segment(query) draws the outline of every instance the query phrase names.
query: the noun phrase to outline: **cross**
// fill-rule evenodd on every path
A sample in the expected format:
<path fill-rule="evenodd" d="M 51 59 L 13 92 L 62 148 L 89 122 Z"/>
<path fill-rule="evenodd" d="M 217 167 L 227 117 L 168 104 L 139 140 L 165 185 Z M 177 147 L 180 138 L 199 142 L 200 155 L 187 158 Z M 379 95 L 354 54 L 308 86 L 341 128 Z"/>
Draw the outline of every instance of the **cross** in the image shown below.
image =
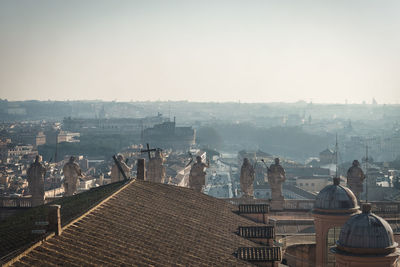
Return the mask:
<path fill-rule="evenodd" d="M 140 150 L 141 153 L 146 153 L 147 151 L 149 159 L 150 161 L 151 158 L 151 154 L 149 154 L 153 151 L 157 151 L 157 149 L 150 149 L 148 142 L 147 144 L 147 150 Z"/>

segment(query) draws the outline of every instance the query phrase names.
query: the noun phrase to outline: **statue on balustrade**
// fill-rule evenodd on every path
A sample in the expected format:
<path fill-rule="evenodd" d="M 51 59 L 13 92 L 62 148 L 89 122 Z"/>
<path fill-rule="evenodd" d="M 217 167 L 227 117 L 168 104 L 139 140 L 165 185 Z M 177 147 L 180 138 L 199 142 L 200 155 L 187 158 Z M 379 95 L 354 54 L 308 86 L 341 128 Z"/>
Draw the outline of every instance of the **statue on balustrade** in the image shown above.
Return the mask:
<path fill-rule="evenodd" d="M 242 197 L 253 197 L 254 185 L 254 181 L 255 173 L 254 168 L 251 164 L 248 158 L 244 158 L 244 160 L 241 168 L 240 179 L 240 185 L 242 193 Z"/>
<path fill-rule="evenodd" d="M 64 189 L 65 191 L 64 196 L 71 196 L 76 193 L 79 181 L 78 177 L 82 177 L 82 174 L 80 166 L 75 162 L 75 157 L 71 156 L 68 163 L 65 164 L 63 168 L 64 178 Z"/>
<path fill-rule="evenodd" d="M 32 203 L 32 207 L 38 206 L 44 204 L 45 195 L 44 190 L 44 177 L 46 173 L 46 169 L 42 163 L 40 162 L 42 161 L 41 156 L 37 155 L 35 159 L 35 162 L 31 164 L 27 171 L 27 174 L 28 188 L 32 197 L 31 196 Z"/>
<path fill-rule="evenodd" d="M 164 183 L 165 181 L 165 177 L 166 171 L 164 165 L 163 167 L 164 160 L 165 162 L 161 149 L 157 149 L 155 152 L 155 156 L 151 158 L 150 158 L 148 166 L 147 176 L 147 180 L 158 183 Z"/>
<path fill-rule="evenodd" d="M 363 191 L 363 182 L 365 178 L 365 176 L 362 169 L 360 168 L 360 164 L 358 160 L 354 160 L 351 167 L 348 169 L 347 176 L 347 185 L 352 191 L 357 198 L 359 200 L 360 200 L 360 196 Z"/>
<path fill-rule="evenodd" d="M 198 155 L 196 158 L 196 163 L 193 164 L 190 171 L 189 178 L 189 187 L 193 189 L 198 192 L 201 192 L 205 183 L 205 178 L 206 174 L 205 169 L 209 167 L 209 162 L 206 164 L 202 162 L 202 158 Z"/>
<path fill-rule="evenodd" d="M 112 167 L 111 172 L 111 181 L 112 183 L 124 180 L 124 176 L 123 175 L 118 167 L 119 166 L 115 163 Z M 121 154 L 117 156 L 117 160 L 119 164 L 124 172 L 127 178 L 129 179 L 130 175 L 130 170 L 131 170 L 128 166 L 124 161 L 124 158 Z"/>
<path fill-rule="evenodd" d="M 284 200 L 284 198 L 282 192 L 282 185 L 284 182 L 286 178 L 285 177 L 285 170 L 280 164 L 279 158 L 275 158 L 275 163 L 270 165 L 270 166 L 267 171 L 268 177 L 268 182 L 270 186 L 271 190 L 271 209 L 279 210 L 283 210 Z"/>

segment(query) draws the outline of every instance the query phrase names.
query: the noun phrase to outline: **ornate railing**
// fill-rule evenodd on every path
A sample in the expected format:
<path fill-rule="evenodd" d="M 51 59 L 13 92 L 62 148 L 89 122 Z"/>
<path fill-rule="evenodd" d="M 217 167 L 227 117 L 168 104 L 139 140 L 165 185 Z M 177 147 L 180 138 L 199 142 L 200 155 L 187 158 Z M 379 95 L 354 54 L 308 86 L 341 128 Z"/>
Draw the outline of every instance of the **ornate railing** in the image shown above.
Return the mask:
<path fill-rule="evenodd" d="M 380 201 L 371 201 L 372 208 L 372 212 L 379 214 L 392 214 L 400 217 L 400 202 Z M 285 199 L 284 206 L 284 210 L 312 210 L 314 207 L 315 200 L 293 199 Z M 235 205 L 244 204 L 268 204 L 271 202 L 266 199 L 261 199 L 239 198 L 227 198 L 223 200 L 230 202 Z"/>
<path fill-rule="evenodd" d="M 372 211 L 379 214 L 379 213 L 388 214 L 392 214 L 396 215 L 400 217 L 400 202 L 379 201 L 372 201 L 371 203 L 372 207 Z"/>
<path fill-rule="evenodd" d="M 46 199 L 50 198 L 54 198 L 54 197 L 62 194 L 63 192 L 64 194 L 64 188 L 62 187 L 58 187 L 60 188 L 56 188 L 45 191 L 45 197 Z"/>
<path fill-rule="evenodd" d="M 284 205 L 284 209 L 289 210 L 309 210 L 313 209 L 315 201 L 315 200 L 308 199 L 306 200 L 295 200 L 291 199 L 289 200 L 285 200 Z"/>
<path fill-rule="evenodd" d="M 4 197 L 0 197 L 0 208 L 28 208 L 32 207 L 31 198 L 31 196 L 18 197 L 16 196 L 6 196 Z M 51 190 L 45 191 L 45 203 L 51 202 L 52 200 L 57 199 L 60 197 L 53 197 L 54 195 L 56 196 L 61 194 L 64 192 L 64 188 L 56 188 Z"/>
<path fill-rule="evenodd" d="M 1 197 L 0 200 L 0 208 L 29 208 L 32 206 L 31 199 L 30 197 Z"/>
<path fill-rule="evenodd" d="M 223 198 L 223 200 L 227 201 L 234 205 L 247 204 L 269 204 L 270 201 L 265 199 L 260 199 L 242 198 Z"/>

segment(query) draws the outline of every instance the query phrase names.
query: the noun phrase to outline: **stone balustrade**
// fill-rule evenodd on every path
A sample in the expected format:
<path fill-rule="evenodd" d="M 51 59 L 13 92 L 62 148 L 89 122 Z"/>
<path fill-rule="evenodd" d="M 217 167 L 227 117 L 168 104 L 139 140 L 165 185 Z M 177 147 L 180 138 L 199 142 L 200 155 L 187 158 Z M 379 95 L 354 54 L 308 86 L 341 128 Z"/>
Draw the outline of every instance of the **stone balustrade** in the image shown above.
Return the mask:
<path fill-rule="evenodd" d="M 297 200 L 292 199 L 288 200 L 285 200 L 284 205 L 284 209 L 287 210 L 309 210 L 313 209 L 315 201 L 316 200 Z"/>
<path fill-rule="evenodd" d="M 28 208 L 32 207 L 32 205 L 31 196 L 17 197 L 19 196 L 7 196 L 5 197 L 0 197 L 0 208 Z M 64 188 L 60 187 L 62 188 L 56 188 L 51 190 L 45 191 L 45 203 L 48 203 L 55 199 L 58 199 L 58 197 L 53 197 L 54 195 L 57 196 L 63 193 L 64 192 Z"/>
<path fill-rule="evenodd" d="M 399 216 L 400 212 L 400 202 L 379 201 L 371 201 L 372 211 L 379 214 L 393 214 Z"/>
<path fill-rule="evenodd" d="M 378 201 L 371 201 L 372 211 L 378 214 L 391 214 L 396 215 L 400 214 L 400 202 Z M 314 206 L 315 200 L 295 199 L 284 199 L 284 210 L 312 210 Z M 244 204 L 269 204 L 269 200 L 265 199 L 238 198 L 227 198 L 223 200 L 230 202 L 230 203 L 235 205 Z"/>
<path fill-rule="evenodd" d="M 29 197 L 1 197 L 0 200 L 0 208 L 30 208 L 32 205 L 31 198 Z"/>

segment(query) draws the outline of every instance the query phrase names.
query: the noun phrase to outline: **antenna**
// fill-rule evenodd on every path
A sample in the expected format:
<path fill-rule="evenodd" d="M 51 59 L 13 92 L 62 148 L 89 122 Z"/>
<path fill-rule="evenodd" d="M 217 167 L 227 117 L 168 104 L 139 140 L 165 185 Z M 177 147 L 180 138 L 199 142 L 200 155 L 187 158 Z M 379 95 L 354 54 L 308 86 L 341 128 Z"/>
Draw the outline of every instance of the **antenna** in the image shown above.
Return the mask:
<path fill-rule="evenodd" d="M 366 202 L 368 202 L 368 174 L 367 176 L 368 172 L 368 145 L 366 145 L 366 151 L 365 166 L 365 172 L 366 188 Z"/>
<path fill-rule="evenodd" d="M 338 139 L 337 134 L 336 132 L 336 136 L 335 151 L 335 159 L 336 171 L 335 176 L 338 177 Z"/>

